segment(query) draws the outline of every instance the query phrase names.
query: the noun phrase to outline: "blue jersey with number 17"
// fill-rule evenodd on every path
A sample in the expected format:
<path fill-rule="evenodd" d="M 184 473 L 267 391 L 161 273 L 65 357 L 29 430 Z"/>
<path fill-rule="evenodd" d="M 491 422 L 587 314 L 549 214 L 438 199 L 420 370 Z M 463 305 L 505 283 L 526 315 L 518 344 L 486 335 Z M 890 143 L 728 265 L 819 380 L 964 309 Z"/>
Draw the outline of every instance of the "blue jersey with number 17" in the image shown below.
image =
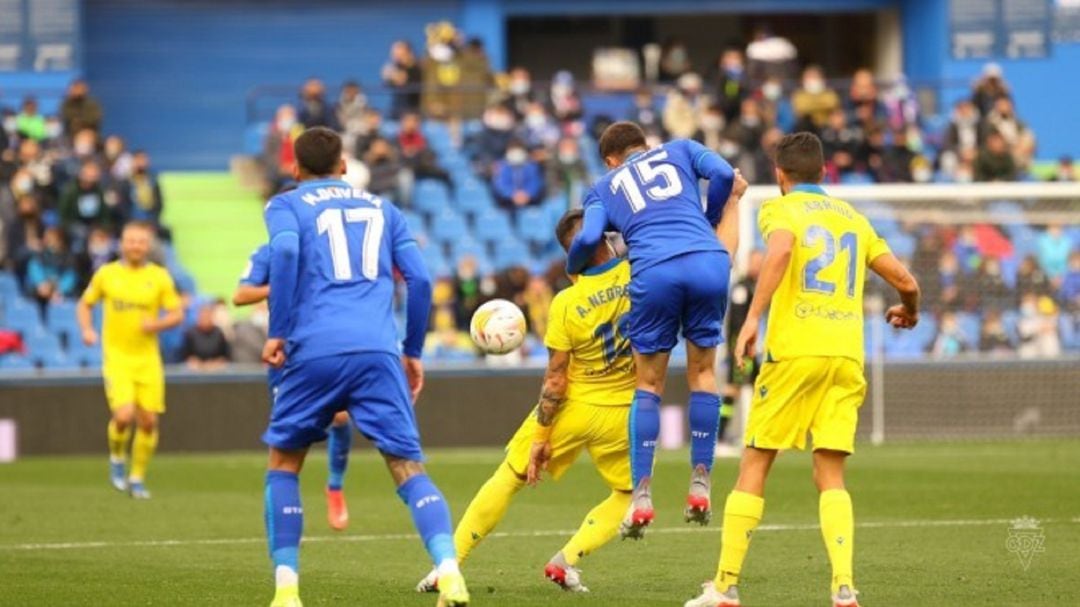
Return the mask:
<path fill-rule="evenodd" d="M 620 232 L 629 248 L 629 257 L 634 275 L 648 267 L 677 256 L 696 251 L 723 251 L 712 226 L 719 220 L 720 207 L 707 209 L 699 188 L 699 179 L 731 179 L 732 168 L 714 152 L 694 141 L 682 139 L 628 157 L 623 165 L 609 172 L 596 182 L 584 201 L 586 213 L 592 205 L 602 205 L 607 216 L 609 227 Z"/>
<path fill-rule="evenodd" d="M 404 218 L 394 205 L 339 180 L 326 179 L 301 183 L 297 189 L 277 195 L 267 204 L 266 221 L 272 244 L 278 234 L 293 233 L 299 236 L 298 268 L 294 294 L 275 294 L 273 257 L 271 261 L 271 297 L 285 295 L 289 310 L 271 309 L 271 320 L 283 313 L 288 316 L 287 353 L 291 362 L 355 352 L 376 352 L 399 353 L 393 309 L 394 291 L 393 271 L 405 250 L 416 245 L 407 228 Z M 422 267 L 415 271 L 427 273 Z"/>

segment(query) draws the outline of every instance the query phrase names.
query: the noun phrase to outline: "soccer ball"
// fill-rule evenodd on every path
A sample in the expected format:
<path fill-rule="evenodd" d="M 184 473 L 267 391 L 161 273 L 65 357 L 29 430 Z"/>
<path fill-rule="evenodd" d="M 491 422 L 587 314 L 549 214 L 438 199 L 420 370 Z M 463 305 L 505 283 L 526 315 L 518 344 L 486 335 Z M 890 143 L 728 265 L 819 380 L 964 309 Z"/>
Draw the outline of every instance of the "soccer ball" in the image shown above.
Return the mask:
<path fill-rule="evenodd" d="M 480 306 L 473 315 L 470 324 L 470 333 L 475 344 L 486 354 L 506 354 L 520 347 L 524 340 L 526 328 L 525 318 L 521 310 L 512 302 L 501 299 L 495 299 Z"/>

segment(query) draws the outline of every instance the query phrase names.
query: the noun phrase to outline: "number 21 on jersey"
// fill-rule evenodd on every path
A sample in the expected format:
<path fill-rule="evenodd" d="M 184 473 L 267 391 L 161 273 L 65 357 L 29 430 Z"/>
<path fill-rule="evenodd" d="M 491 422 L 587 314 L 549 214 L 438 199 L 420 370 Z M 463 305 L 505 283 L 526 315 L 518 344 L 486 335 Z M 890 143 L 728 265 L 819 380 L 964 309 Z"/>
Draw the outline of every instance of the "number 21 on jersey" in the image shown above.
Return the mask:
<path fill-rule="evenodd" d="M 373 208 L 328 208 L 318 215 L 316 222 L 319 235 L 327 234 L 332 267 L 332 275 L 335 280 L 348 281 L 354 279 L 354 259 L 350 251 L 348 235 L 362 224 L 362 231 L 357 239 L 361 241 L 360 261 L 360 275 L 367 280 L 374 280 L 378 277 L 380 249 L 384 227 L 384 217 L 381 209 Z"/>
<path fill-rule="evenodd" d="M 631 164 L 624 166 L 613 176 L 610 187 L 613 194 L 623 191 L 634 214 L 644 209 L 646 205 L 646 194 L 652 201 L 661 201 L 669 199 L 682 193 L 683 184 L 674 165 L 664 162 L 668 157 L 666 150 L 661 150 Z M 643 193 L 642 187 L 647 187 Z"/>

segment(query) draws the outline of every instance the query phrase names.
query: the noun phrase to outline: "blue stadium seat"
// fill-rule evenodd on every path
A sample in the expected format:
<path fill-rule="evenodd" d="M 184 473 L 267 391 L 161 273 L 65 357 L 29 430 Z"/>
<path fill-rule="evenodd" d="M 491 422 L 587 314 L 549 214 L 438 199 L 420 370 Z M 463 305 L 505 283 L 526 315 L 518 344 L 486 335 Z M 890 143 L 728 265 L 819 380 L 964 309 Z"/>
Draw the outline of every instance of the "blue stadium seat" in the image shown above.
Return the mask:
<path fill-rule="evenodd" d="M 73 301 L 60 301 L 51 303 L 46 310 L 46 326 L 50 327 L 57 326 L 64 326 L 69 321 L 75 320 L 76 314 L 76 303 Z"/>
<path fill-rule="evenodd" d="M 476 215 L 493 208 L 494 204 L 490 190 L 487 184 L 474 177 L 470 177 L 460 183 L 456 193 L 457 208 L 462 212 Z"/>
<path fill-rule="evenodd" d="M 24 356 L 12 354 L 0 355 L 0 369 L 8 371 L 26 371 L 33 370 L 35 367 L 33 360 Z"/>
<path fill-rule="evenodd" d="M 19 295 L 19 287 L 17 279 L 13 273 L 4 271 L 0 271 L 0 298 Z"/>
<path fill-rule="evenodd" d="M 407 226 L 415 238 L 417 234 L 426 233 L 426 223 L 424 219 L 420 214 L 407 210 L 403 210 L 402 213 L 406 221 Z"/>
<path fill-rule="evenodd" d="M 1064 314 L 1059 318 L 1059 331 L 1061 338 L 1063 348 L 1070 351 L 1080 351 L 1080 326 L 1072 315 Z"/>
<path fill-rule="evenodd" d="M 528 241 L 539 244 L 545 244 L 554 240 L 554 223 L 551 219 L 551 215 L 542 207 L 532 207 L 521 210 L 518 214 L 517 219 L 518 236 Z"/>
<path fill-rule="evenodd" d="M 430 215 L 435 215 L 448 208 L 450 204 L 450 196 L 446 185 L 439 181 L 428 179 L 417 180 L 413 194 L 412 208 Z"/>
<path fill-rule="evenodd" d="M 35 357 L 37 361 L 41 364 L 42 368 L 49 369 L 76 369 L 81 366 L 79 361 L 72 359 L 62 351 L 58 350 L 41 356 Z"/>
<path fill-rule="evenodd" d="M 909 234 L 903 232 L 899 232 L 889 236 L 881 235 L 887 239 L 890 248 L 897 257 L 910 260 L 917 246 L 916 238 Z"/>
<path fill-rule="evenodd" d="M 507 239 L 497 243 L 495 248 L 494 265 L 497 270 L 503 270 L 512 266 L 523 265 L 528 265 L 530 258 L 528 247 L 521 241 L 517 239 Z"/>
<path fill-rule="evenodd" d="M 447 208 L 433 218 L 430 233 L 433 238 L 438 242 L 443 243 L 451 242 L 459 239 L 468 234 L 468 227 L 463 216 L 452 210 Z"/>
<path fill-rule="evenodd" d="M 957 323 L 962 333 L 969 343 L 974 344 L 978 343 L 981 332 L 982 323 L 980 318 L 977 314 L 969 313 L 961 313 L 957 315 Z"/>
<path fill-rule="evenodd" d="M 463 256 L 470 255 L 478 259 L 487 257 L 484 244 L 471 237 L 465 237 L 450 243 L 449 247 L 451 255 L 450 255 L 452 262 L 456 264 Z"/>
<path fill-rule="evenodd" d="M 491 208 L 475 218 L 475 236 L 480 240 L 484 242 L 497 242 L 512 236 L 512 227 L 509 219 L 506 213 L 499 209 Z"/>
<path fill-rule="evenodd" d="M 25 336 L 41 333 L 45 331 L 41 324 L 38 309 L 32 306 L 26 307 L 18 305 L 9 305 L 6 310 L 2 326 L 14 331 L 21 333 Z"/>
<path fill-rule="evenodd" d="M 78 365 L 90 368 L 100 367 L 102 363 L 102 355 L 100 347 L 96 346 L 86 346 L 79 342 L 70 349 L 68 354 L 70 359 Z"/>

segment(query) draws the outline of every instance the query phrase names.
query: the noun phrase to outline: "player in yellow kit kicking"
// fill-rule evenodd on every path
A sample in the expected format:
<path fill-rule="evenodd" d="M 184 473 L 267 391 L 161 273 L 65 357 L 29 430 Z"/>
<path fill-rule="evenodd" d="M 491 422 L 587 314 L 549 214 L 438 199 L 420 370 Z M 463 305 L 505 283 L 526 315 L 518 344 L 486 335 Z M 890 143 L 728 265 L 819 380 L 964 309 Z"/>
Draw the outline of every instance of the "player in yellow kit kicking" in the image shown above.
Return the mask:
<path fill-rule="evenodd" d="M 540 402 L 508 444 L 506 458 L 476 494 L 456 529 L 454 539 L 459 561 L 464 561 L 475 546 L 490 533 L 503 517 L 514 495 L 527 484 L 536 484 L 542 468 L 558 480 L 583 450 L 588 452 L 611 493 L 586 516 L 579 530 L 545 567 L 545 576 L 569 591 L 585 591 L 576 565 L 580 559 L 615 537 L 630 502 L 631 487 L 628 429 L 630 405 L 635 387 L 634 365 L 629 344 L 622 330 L 630 304 L 626 289 L 630 276 L 629 262 L 617 258 L 607 242 L 600 242 L 587 268 L 573 285 L 557 294 L 551 305 L 545 342 L 550 354 Z M 564 249 L 581 226 L 582 211 L 569 211 L 559 222 L 555 232 Z M 436 591 L 435 570 L 416 586 L 420 592 Z M 534 443 L 540 445 L 535 461 L 529 462 Z"/>
<path fill-rule="evenodd" d="M 165 269 L 147 260 L 156 230 L 150 223 L 132 222 L 124 226 L 120 242 L 121 259 L 103 266 L 95 273 L 77 306 L 77 317 L 85 344 L 97 344 L 100 339 L 92 324 L 91 308 L 101 301 L 104 307 L 102 346 L 103 354 L 103 376 L 107 400 L 112 414 L 108 427 L 111 483 L 120 491 L 128 490 L 133 498 L 144 499 L 151 497 L 144 484 L 147 465 L 156 448 L 158 440 L 158 416 L 165 411 L 164 374 L 157 334 L 178 325 L 183 321 L 183 309 L 172 279 Z M 131 450 L 131 467 L 125 479 L 126 451 L 135 426 Z"/>
<path fill-rule="evenodd" d="M 863 373 L 863 291 L 867 266 L 897 290 L 902 303 L 888 308 L 885 319 L 895 328 L 911 329 L 918 323 L 919 289 L 917 283 L 874 230 L 867 219 L 846 202 L 830 197 L 820 186 L 824 168 L 822 146 L 817 137 L 806 132 L 784 136 L 776 150 L 776 176 L 783 196 L 766 202 L 759 213 L 759 226 L 767 247 L 753 300 L 735 347 L 736 365 L 755 355 L 760 319 L 771 300 L 763 363 L 756 384 L 745 435 L 745 447 L 738 479 L 725 504 L 720 560 L 715 580 L 706 583 L 700 596 L 686 603 L 684 607 L 732 607 L 740 605 L 737 585 L 751 536 L 763 516 L 765 480 L 779 449 L 804 448 L 808 431 L 813 444 L 813 477 L 819 491 L 820 524 L 832 569 L 832 604 L 836 607 L 858 607 L 853 579 L 853 514 L 851 498 L 844 485 L 844 463 L 853 450 L 858 413 L 867 389 Z"/>

